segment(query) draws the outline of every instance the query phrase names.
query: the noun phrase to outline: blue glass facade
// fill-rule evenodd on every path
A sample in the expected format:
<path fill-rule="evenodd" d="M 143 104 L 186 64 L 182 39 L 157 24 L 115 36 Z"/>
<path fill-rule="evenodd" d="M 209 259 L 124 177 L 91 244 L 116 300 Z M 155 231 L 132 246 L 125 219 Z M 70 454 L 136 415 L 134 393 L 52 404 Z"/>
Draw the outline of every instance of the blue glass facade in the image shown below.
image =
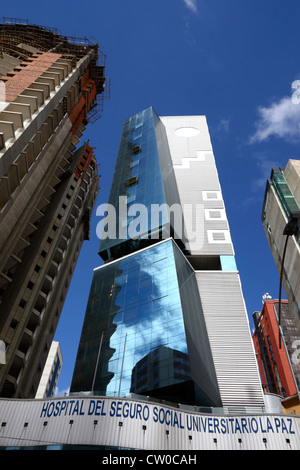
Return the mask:
<path fill-rule="evenodd" d="M 108 203 L 115 209 L 116 218 L 115 222 L 116 228 L 116 238 L 106 236 L 107 228 L 105 221 L 99 247 L 99 254 L 104 260 L 117 258 L 142 248 L 160 239 L 165 239 L 172 235 L 172 223 L 167 213 L 161 212 L 159 220 L 151 216 L 151 209 L 154 205 L 179 204 L 179 198 L 174 174 L 164 129 L 152 106 L 128 119 L 124 124 Z M 139 237 L 133 237 L 130 232 L 134 228 Z M 123 208 L 123 200 L 120 204 L 120 196 L 126 199 L 126 204 Z M 141 212 L 137 214 L 138 205 L 140 205 Z M 159 152 L 159 147 L 164 150 Z"/>
<path fill-rule="evenodd" d="M 192 337 L 191 326 L 186 317 L 199 316 L 200 299 L 193 276 L 193 270 L 185 260 L 172 240 L 168 240 L 95 270 L 79 347 L 71 390 L 73 392 L 91 390 L 98 394 L 113 396 L 126 396 L 129 392 L 149 395 L 171 400 L 194 403 L 199 401 L 208 405 L 212 404 L 205 392 L 196 385 L 190 365 L 188 340 Z M 211 374 L 213 370 L 213 363 L 210 359 L 206 373 Z M 196 368 L 202 369 L 199 362 Z M 206 337 L 206 331 L 201 332 Z M 190 342 L 191 350 L 194 345 Z"/>

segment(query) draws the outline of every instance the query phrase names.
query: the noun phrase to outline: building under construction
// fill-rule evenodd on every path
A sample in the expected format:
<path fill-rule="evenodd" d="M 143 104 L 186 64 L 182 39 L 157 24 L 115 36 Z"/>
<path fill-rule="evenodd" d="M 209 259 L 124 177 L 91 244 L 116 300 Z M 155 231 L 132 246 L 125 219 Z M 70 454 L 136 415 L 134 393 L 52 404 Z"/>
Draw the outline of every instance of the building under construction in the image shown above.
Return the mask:
<path fill-rule="evenodd" d="M 101 115 L 104 96 L 108 95 L 105 83 L 105 56 L 98 44 L 91 44 L 89 40 L 64 36 L 55 29 L 30 24 L 26 21 L 3 18 L 0 28 L 0 336 L 1 344 L 5 343 L 5 363 L 0 365 L 0 396 L 34 398 L 57 325 L 70 282 L 83 241 L 89 239 L 90 215 L 97 197 L 99 176 L 93 148 L 81 139 L 88 122 L 97 120 Z"/>

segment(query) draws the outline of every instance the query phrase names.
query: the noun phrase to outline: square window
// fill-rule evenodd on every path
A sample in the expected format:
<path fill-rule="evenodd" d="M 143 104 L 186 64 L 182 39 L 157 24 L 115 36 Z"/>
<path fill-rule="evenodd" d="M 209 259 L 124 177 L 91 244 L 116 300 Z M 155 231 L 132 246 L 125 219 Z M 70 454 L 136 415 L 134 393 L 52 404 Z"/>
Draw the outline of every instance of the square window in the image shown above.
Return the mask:
<path fill-rule="evenodd" d="M 220 211 L 209 211 L 210 218 L 221 218 L 221 214 Z"/>
<path fill-rule="evenodd" d="M 221 191 L 216 191 L 218 190 L 213 191 L 213 190 L 211 191 L 202 191 L 203 200 L 206 201 L 211 201 L 216 200 L 221 201 L 222 199 L 221 195 Z"/>
<path fill-rule="evenodd" d="M 225 209 L 205 209 L 205 220 L 226 220 L 226 218 Z"/>
<path fill-rule="evenodd" d="M 213 234 L 213 239 L 214 241 L 225 240 L 225 234 L 223 233 L 213 233 L 212 236 Z"/>
<path fill-rule="evenodd" d="M 208 242 L 211 243 L 231 243 L 231 241 L 230 234 L 228 230 L 207 230 Z"/>
<path fill-rule="evenodd" d="M 18 321 L 14 319 L 11 321 L 10 327 L 14 329 L 17 327 L 18 323 Z"/>

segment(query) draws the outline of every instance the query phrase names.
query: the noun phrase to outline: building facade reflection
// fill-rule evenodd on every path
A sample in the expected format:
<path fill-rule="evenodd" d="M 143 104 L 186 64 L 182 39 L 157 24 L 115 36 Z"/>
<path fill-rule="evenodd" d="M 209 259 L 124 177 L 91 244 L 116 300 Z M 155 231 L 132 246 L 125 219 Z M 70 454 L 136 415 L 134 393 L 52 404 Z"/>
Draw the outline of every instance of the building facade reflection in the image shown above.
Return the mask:
<path fill-rule="evenodd" d="M 184 400 L 184 390 L 188 389 L 192 396 L 186 396 L 185 401 L 194 402 L 197 394 L 202 404 L 212 405 L 213 403 L 204 390 L 200 390 L 195 379 L 191 384 L 192 376 L 190 370 L 188 342 L 189 338 L 193 349 L 191 330 L 187 338 L 184 317 L 189 317 L 191 324 L 200 311 L 200 300 L 193 271 L 180 252 L 174 241 L 170 239 L 118 261 L 112 262 L 95 270 L 73 379 L 72 391 L 91 390 L 93 377 L 95 372 L 94 391 L 100 394 L 111 396 L 119 395 L 124 396 L 130 392 L 148 394 L 150 389 L 156 397 L 166 399 L 166 395 L 173 396 L 171 389 L 173 385 Z M 154 381 L 146 387 L 135 387 L 139 367 L 146 356 L 149 369 L 159 366 L 159 379 L 154 386 Z M 207 381 L 214 368 L 211 355 L 206 367 Z M 178 362 L 183 361 L 181 374 L 174 367 L 176 353 Z M 207 335 L 205 330 L 199 333 L 204 342 Z M 183 279 L 179 281 L 177 274 L 179 269 Z M 157 351 L 164 352 L 157 361 Z M 187 373 L 182 373 L 183 367 Z"/>

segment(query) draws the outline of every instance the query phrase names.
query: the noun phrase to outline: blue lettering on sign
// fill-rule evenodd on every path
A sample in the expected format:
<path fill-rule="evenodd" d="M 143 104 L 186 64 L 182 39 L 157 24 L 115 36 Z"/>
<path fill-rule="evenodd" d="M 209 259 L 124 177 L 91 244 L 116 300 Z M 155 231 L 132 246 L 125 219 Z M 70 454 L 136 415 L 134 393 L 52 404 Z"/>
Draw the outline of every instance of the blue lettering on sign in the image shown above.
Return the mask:
<path fill-rule="evenodd" d="M 61 416 L 61 414 L 70 416 L 76 415 L 80 416 L 85 414 L 84 409 L 84 400 L 62 400 L 64 401 L 57 400 L 59 401 L 45 402 L 43 405 L 40 416 L 41 417 Z"/>
<path fill-rule="evenodd" d="M 110 409 L 110 413 L 109 413 L 111 417 L 120 417 L 133 419 L 137 419 L 147 421 L 149 418 L 150 410 L 148 405 L 143 405 L 139 403 L 130 402 L 116 401 L 112 401 Z"/>
<path fill-rule="evenodd" d="M 90 400 L 88 411 L 88 415 L 94 415 L 98 416 L 100 415 L 105 416 L 106 414 L 104 407 L 105 403 L 105 401 L 101 400 Z"/>
<path fill-rule="evenodd" d="M 81 416 L 85 415 L 92 416 L 105 416 L 113 418 L 121 418 L 133 420 L 148 421 L 151 415 L 154 423 L 180 429 L 202 433 L 227 434 L 255 434 L 259 432 L 265 434 L 271 433 L 275 434 L 296 434 L 293 427 L 294 423 L 293 418 L 267 416 L 255 417 L 216 417 L 190 414 L 179 411 L 179 410 L 156 406 L 150 408 L 148 404 L 140 403 L 132 401 L 116 400 L 92 399 L 81 399 L 57 400 L 43 402 L 40 417 Z M 107 408 L 109 402 L 111 405 Z"/>
<path fill-rule="evenodd" d="M 85 406 L 86 404 L 84 400 L 80 400 L 60 400 L 48 402 L 43 403 L 41 412 L 39 417 L 46 417 L 69 416 L 82 416 L 86 414 Z M 90 400 L 87 412 L 88 415 L 102 416 L 106 415 L 105 408 L 105 400 Z"/>
<path fill-rule="evenodd" d="M 159 408 L 155 406 L 153 410 L 153 421 L 168 425 L 169 426 L 184 429 L 182 414 L 177 412 L 176 410 L 172 410 L 161 408 Z"/>
<path fill-rule="evenodd" d="M 188 431 L 194 431 L 206 433 L 229 434 L 233 434 L 256 433 L 260 431 L 262 433 L 280 433 L 295 434 L 293 427 L 293 420 L 290 418 L 273 418 L 267 417 L 258 419 L 253 417 L 225 418 L 216 418 L 193 415 L 186 415 L 186 423 Z M 157 413 L 154 413 L 154 421 L 157 421 Z"/>

